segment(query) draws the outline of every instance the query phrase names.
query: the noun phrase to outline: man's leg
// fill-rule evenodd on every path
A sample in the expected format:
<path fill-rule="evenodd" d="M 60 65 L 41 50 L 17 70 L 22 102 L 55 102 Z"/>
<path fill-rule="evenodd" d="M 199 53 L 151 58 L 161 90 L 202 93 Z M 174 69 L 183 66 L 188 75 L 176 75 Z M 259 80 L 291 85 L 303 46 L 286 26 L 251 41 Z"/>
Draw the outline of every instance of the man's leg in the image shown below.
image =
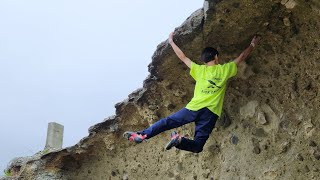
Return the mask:
<path fill-rule="evenodd" d="M 194 112 L 196 111 L 192 111 L 185 108 L 184 108 L 171 115 L 156 122 L 152 125 L 144 130 L 137 132 L 143 135 L 147 135 L 146 139 L 148 139 L 160 133 L 170 129 L 176 128 L 188 123 L 195 121 L 195 120 L 197 117 L 197 113 Z"/>
<path fill-rule="evenodd" d="M 190 151 L 196 153 L 198 153 L 202 151 L 205 144 L 215 125 L 216 121 L 218 118 L 218 116 L 210 111 L 209 109 L 205 108 L 200 110 L 201 114 L 197 120 L 195 122 L 195 133 L 194 140 L 182 137 L 181 139 L 181 143 L 180 144 L 175 147 L 182 150 Z"/>

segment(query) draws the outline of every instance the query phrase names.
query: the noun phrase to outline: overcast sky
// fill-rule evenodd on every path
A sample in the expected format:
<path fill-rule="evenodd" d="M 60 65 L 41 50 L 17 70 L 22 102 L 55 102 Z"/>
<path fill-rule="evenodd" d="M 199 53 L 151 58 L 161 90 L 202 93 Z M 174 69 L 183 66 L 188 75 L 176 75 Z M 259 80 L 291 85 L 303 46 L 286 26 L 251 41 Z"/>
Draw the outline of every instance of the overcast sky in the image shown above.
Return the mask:
<path fill-rule="evenodd" d="M 82 138 L 88 135 L 88 128 L 93 125 L 114 114 L 114 104 L 127 98 L 127 95 L 138 88 L 142 87 L 142 82 L 148 75 L 147 66 L 151 61 L 151 57 L 158 44 L 167 39 L 169 33 L 182 23 L 193 12 L 203 6 L 203 0 L 163 0 L 159 1 L 143 0 L 134 1 L 130 0 L 113 1 L 109 0 L 54 0 L 49 1 L 37 0 L 0 0 L 0 122 L 0 139 L 1 143 L 0 154 L 0 175 L 10 160 L 15 157 L 32 155 L 44 149 L 46 138 L 47 123 L 54 121 L 64 125 L 65 130 L 63 147 L 74 145 Z"/>

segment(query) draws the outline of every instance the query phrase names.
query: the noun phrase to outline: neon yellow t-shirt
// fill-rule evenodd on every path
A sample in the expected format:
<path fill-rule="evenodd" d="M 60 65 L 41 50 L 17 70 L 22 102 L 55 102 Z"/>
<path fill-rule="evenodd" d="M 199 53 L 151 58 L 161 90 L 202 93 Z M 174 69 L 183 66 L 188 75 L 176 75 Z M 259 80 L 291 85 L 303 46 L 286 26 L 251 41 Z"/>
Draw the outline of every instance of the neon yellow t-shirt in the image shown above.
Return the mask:
<path fill-rule="evenodd" d="M 190 110 L 196 111 L 203 108 L 207 107 L 211 111 L 219 116 L 221 115 L 224 97 L 225 95 L 227 80 L 237 74 L 237 64 L 233 61 L 222 65 L 218 64 L 213 66 L 199 65 L 193 62 L 192 61 L 191 66 L 190 75 L 195 79 L 196 83 L 194 91 L 194 95 L 191 101 L 187 104 L 186 108 Z"/>

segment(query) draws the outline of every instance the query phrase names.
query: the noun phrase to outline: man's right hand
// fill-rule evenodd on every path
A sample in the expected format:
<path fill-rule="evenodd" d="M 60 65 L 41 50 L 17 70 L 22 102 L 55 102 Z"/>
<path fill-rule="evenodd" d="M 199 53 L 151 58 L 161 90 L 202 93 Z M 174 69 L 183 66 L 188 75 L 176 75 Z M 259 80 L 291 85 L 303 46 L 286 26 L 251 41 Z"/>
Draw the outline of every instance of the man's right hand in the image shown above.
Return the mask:
<path fill-rule="evenodd" d="M 256 36 L 258 35 L 254 36 L 251 42 L 251 45 L 254 47 L 257 45 L 261 38 L 259 37 L 261 36 Z"/>
<path fill-rule="evenodd" d="M 234 61 L 237 65 L 241 63 L 241 62 L 245 60 L 252 51 L 257 44 L 260 40 L 260 36 L 254 36 L 252 40 L 250 45 L 237 57 Z"/>

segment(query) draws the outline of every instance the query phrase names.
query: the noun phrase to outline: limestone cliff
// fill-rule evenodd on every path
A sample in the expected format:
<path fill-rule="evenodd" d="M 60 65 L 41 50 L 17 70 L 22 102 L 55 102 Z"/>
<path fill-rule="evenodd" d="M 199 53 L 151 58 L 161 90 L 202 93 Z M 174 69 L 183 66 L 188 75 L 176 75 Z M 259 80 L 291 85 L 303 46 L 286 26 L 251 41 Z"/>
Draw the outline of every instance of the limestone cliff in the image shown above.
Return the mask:
<path fill-rule="evenodd" d="M 174 39 L 188 57 L 197 62 L 202 48 L 209 46 L 217 47 L 221 54 L 220 58 L 226 62 L 236 57 L 249 44 L 252 37 L 256 34 L 262 35 L 262 40 L 247 61 L 239 68 L 237 77 L 230 79 L 224 105 L 224 113 L 210 137 L 202 152 L 197 154 L 175 150 L 165 151 L 163 147 L 169 138 L 169 132 L 163 133 L 141 144 L 129 143 L 121 137 L 125 130 L 140 130 L 183 107 L 192 98 L 194 82 L 190 76 L 188 68 L 179 61 L 166 41 L 162 42 L 158 47 L 149 66 L 150 76 L 145 80 L 142 88 L 129 95 L 128 99 L 116 105 L 116 115 L 108 118 L 89 129 L 89 136 L 83 139 L 75 146 L 47 154 L 31 160 L 26 164 L 15 169 L 21 179 L 74 179 L 78 180 L 123 179 L 283 179 L 320 179 L 320 97 L 319 93 L 320 67 L 320 0 L 205 0 L 203 8 L 196 11 L 175 31 Z M 178 129 L 181 134 L 193 136 L 193 123 Z"/>

